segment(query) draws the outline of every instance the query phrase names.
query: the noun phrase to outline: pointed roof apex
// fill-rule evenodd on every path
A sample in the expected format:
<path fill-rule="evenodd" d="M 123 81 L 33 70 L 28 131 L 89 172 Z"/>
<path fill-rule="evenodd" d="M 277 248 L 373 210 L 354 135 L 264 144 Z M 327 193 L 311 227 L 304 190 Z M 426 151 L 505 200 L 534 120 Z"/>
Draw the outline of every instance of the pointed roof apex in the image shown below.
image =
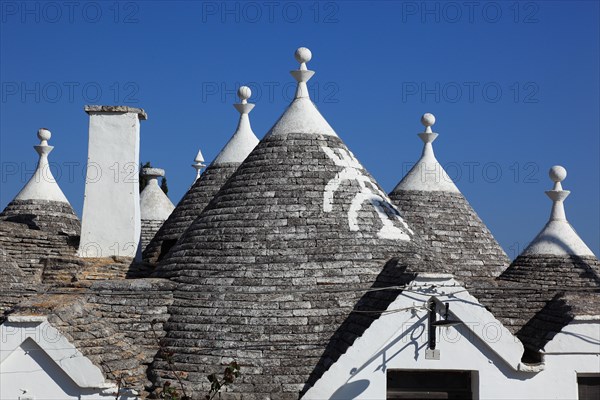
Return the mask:
<path fill-rule="evenodd" d="M 250 123 L 249 114 L 255 105 L 246 101 L 251 97 L 252 93 L 250 88 L 246 86 L 241 86 L 238 90 L 237 94 L 242 102 L 234 104 L 234 108 L 240 113 L 240 117 L 236 131 L 228 142 L 211 164 L 211 166 L 228 163 L 241 163 L 255 147 L 259 141 L 252 129 Z"/>
<path fill-rule="evenodd" d="M 36 134 L 41 143 L 34 147 L 39 156 L 39 159 L 36 170 L 32 177 L 22 190 L 16 195 L 15 200 L 44 200 L 68 203 L 67 199 L 55 180 L 49 165 L 48 156 L 54 147 L 48 145 L 48 141 L 52 136 L 50 131 L 45 128 L 40 128 Z"/>
<path fill-rule="evenodd" d="M 295 133 L 313 134 L 320 135 L 337 136 L 334 130 L 320 113 L 309 97 L 309 93 L 307 85 L 307 81 L 313 76 L 315 72 L 307 69 L 306 63 L 312 58 L 312 54 L 309 49 L 302 47 L 296 50 L 295 57 L 300 64 L 300 68 L 290 72 L 298 83 L 295 97 L 290 105 L 271 129 L 265 136 Z"/>
<path fill-rule="evenodd" d="M 431 127 L 435 124 L 436 120 L 434 115 L 430 113 L 425 113 L 421 118 L 421 122 L 426 128 L 424 132 L 417 134 L 424 143 L 424 145 L 421 157 L 407 174 L 396 187 L 393 192 L 398 191 L 438 191 L 459 193 L 458 189 L 450 177 L 436 158 L 434 153 L 432 144 L 439 135 L 432 131 Z"/>
<path fill-rule="evenodd" d="M 295 54 L 295 58 L 300 64 L 299 70 L 290 71 L 291 75 L 295 78 L 298 84 L 295 97 L 296 99 L 303 98 L 310 98 L 309 93 L 307 86 L 307 82 L 312 78 L 316 71 L 308 70 L 306 63 L 312 59 L 312 53 L 307 47 L 301 47 L 296 50 Z"/>
<path fill-rule="evenodd" d="M 553 201 L 552 211 L 548 222 L 542 230 L 523 252 L 522 255 L 559 255 L 594 256 L 593 253 L 578 235 L 568 221 L 567 221 L 563 203 L 571 191 L 563 190 L 561 182 L 566 178 L 567 172 L 565 168 L 557 165 L 552 167 L 549 171 L 549 177 L 554 183 L 553 189 L 545 192 L 548 197 Z"/>

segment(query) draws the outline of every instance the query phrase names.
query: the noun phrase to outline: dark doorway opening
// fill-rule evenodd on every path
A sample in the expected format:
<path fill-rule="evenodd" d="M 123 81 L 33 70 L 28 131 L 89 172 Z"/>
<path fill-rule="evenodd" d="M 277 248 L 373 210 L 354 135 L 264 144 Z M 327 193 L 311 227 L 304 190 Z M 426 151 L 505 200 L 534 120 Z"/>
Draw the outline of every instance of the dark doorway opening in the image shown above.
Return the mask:
<path fill-rule="evenodd" d="M 388 370 L 387 375 L 387 399 L 453 399 L 472 399 L 472 371 L 420 370 Z"/>
<path fill-rule="evenodd" d="M 577 376 L 578 388 L 579 400 L 595 400 L 600 399 L 600 375 L 596 376 Z"/>

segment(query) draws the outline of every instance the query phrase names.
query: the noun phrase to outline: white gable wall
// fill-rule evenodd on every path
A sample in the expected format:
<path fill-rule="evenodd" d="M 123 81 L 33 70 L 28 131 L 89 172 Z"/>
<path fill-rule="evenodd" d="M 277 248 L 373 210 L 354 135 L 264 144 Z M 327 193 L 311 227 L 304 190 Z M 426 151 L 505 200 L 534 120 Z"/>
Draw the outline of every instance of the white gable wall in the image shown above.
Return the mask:
<path fill-rule="evenodd" d="M 113 398 L 117 388 L 113 384 L 106 382 L 100 369 L 84 356 L 55 328 L 44 317 L 25 316 L 21 317 L 9 317 L 9 320 L 0 326 L 0 399 L 46 399 L 50 400 L 74 398 L 85 399 L 102 399 Z"/>
<path fill-rule="evenodd" d="M 49 357 L 47 353 L 29 337 L 0 364 L 0 398 L 8 400 L 13 399 L 65 399 L 70 398 L 95 399 L 106 399 L 105 395 L 101 397 L 97 392 L 86 395 L 87 390 L 81 388 Z"/>
<path fill-rule="evenodd" d="M 460 287 L 430 289 L 430 287 L 414 288 L 412 292 L 405 291 L 388 307 L 388 311 L 412 308 L 407 310 L 384 314 L 354 343 L 305 395 L 303 399 L 381 399 L 386 397 L 386 370 L 391 369 L 416 370 L 465 370 L 476 371 L 473 377 L 473 398 L 488 399 L 577 399 L 577 373 L 600 373 L 599 345 L 600 341 L 599 324 L 590 324 L 586 327 L 568 328 L 577 329 L 587 340 L 582 343 L 581 337 L 567 334 L 554 337 L 564 346 L 560 354 L 547 354 L 544 365 L 536 371 L 527 371 L 527 367 L 520 363 L 523 347 L 519 340 L 509 332 L 471 296 Z M 437 330 L 438 343 L 436 348 L 440 350 L 440 360 L 425 359 L 428 339 L 427 317 L 429 312 L 421 307 L 432 295 L 444 302 L 450 302 L 451 319 L 461 319 L 465 324 Z M 571 353 L 578 354 L 564 354 L 566 348 Z M 592 348 L 595 339 L 595 354 Z M 548 349 L 555 345 L 551 342 Z"/>

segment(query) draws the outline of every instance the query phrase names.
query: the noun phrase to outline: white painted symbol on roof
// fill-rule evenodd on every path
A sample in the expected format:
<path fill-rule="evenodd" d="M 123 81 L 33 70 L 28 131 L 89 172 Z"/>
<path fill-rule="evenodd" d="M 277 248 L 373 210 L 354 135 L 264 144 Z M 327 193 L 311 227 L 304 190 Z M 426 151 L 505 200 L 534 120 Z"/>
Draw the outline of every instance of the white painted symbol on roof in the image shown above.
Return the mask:
<path fill-rule="evenodd" d="M 333 208 L 334 195 L 344 181 L 354 181 L 358 183 L 360 190 L 354 197 L 348 211 L 348 220 L 350 231 L 359 231 L 358 214 L 364 202 L 369 201 L 374 208 L 383 225 L 378 233 L 378 237 L 386 239 L 410 240 L 410 236 L 406 233 L 413 233 L 401 217 L 398 211 L 392 204 L 386 194 L 382 192 L 372 180 L 363 173 L 363 169 L 359 162 L 350 152 L 343 149 L 333 149 L 326 147 L 321 147 L 327 156 L 338 166 L 343 167 L 343 170 L 337 173 L 335 177 L 329 181 L 325 188 L 323 203 L 324 212 L 331 212 Z M 395 225 L 394 222 L 401 225 L 401 228 Z"/>

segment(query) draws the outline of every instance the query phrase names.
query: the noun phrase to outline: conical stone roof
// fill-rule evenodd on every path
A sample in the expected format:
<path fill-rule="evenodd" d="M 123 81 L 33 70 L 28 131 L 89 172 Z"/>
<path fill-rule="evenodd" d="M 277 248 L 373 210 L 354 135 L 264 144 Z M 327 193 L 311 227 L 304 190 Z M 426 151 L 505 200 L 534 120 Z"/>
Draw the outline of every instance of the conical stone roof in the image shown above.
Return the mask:
<path fill-rule="evenodd" d="M 53 150 L 53 146 L 48 146 L 48 141 L 51 137 L 51 132 L 42 127 L 37 133 L 40 144 L 34 147 L 40 158 L 35 172 L 29 181 L 17 195 L 0 214 L 0 220 L 27 224 L 30 228 L 42 230 L 49 232 L 76 236 L 80 235 L 80 221 L 53 176 L 48 160 L 48 154 Z"/>
<path fill-rule="evenodd" d="M 237 92 L 242 102 L 233 106 L 241 113 L 237 129 L 229 141 L 206 170 L 196 180 L 177 205 L 169 217 L 163 224 L 143 252 L 143 261 L 155 263 L 163 259 L 171 248 L 190 225 L 195 220 L 221 187 L 239 166 L 256 145 L 258 141 L 250 125 L 249 113 L 254 106 L 246 101 L 252 94 L 248 87 L 241 87 Z M 199 171 L 203 166 L 203 158 L 201 152 L 199 152 L 192 166 Z"/>
<path fill-rule="evenodd" d="M 436 269 L 423 254 L 422 245 L 375 181 L 348 149 L 308 97 L 306 82 L 314 72 L 305 69 L 311 53 L 302 47 L 295 55 L 302 67 L 292 73 L 299 83 L 294 101 L 181 238 L 168 258 L 157 268 L 157 275 L 179 282 L 163 342 L 167 351 L 172 351 L 175 369 L 185 373 L 185 385 L 198 397 L 211 385 L 205 378 L 208 373 L 221 373 L 223 361 L 236 360 L 241 366 L 241 377 L 230 390 L 244 398 L 296 398 L 314 382 L 380 314 L 398 293 L 400 289 L 368 291 L 377 288 L 402 285 L 414 277 L 414 271 Z M 152 366 L 151 376 L 157 386 L 171 374 L 160 353 Z"/>
<path fill-rule="evenodd" d="M 424 143 L 422 156 L 410 171 L 399 183 L 389 196 L 410 225 L 433 249 L 437 257 L 448 267 L 448 271 L 469 284 L 472 278 L 497 276 L 507 267 L 510 262 L 504 251 L 436 158 L 433 151 L 432 142 L 439 136 L 430 129 L 435 122 L 435 117 L 431 114 L 425 114 L 421 120 L 427 130 L 419 135 Z"/>

